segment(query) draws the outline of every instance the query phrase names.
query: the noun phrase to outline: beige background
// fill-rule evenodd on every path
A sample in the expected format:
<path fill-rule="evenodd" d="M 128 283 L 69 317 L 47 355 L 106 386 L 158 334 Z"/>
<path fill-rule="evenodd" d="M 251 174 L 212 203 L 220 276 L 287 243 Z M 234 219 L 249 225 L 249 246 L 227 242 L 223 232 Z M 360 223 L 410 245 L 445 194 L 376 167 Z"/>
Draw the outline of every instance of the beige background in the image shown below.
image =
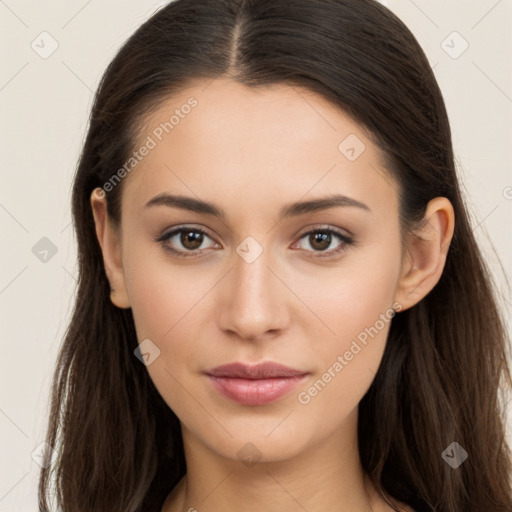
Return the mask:
<path fill-rule="evenodd" d="M 85 132 L 93 94 L 104 70 L 117 50 L 130 34 L 164 2 L 152 1 L 74 0 L 44 2 L 15 0 L 0 0 L 1 67 L 0 71 L 1 151 L 0 223 L 2 238 L 0 257 L 0 324 L 2 330 L 0 368 L 0 511 L 33 511 L 37 510 L 36 487 L 39 467 L 31 455 L 43 439 L 51 374 L 59 346 L 68 323 L 76 279 L 76 252 L 70 213 L 71 181 Z M 442 89 L 451 121 L 456 154 L 463 183 L 471 209 L 474 229 L 496 277 L 508 326 L 512 326 L 511 308 L 512 300 L 505 276 L 512 276 L 512 213 L 512 72 L 510 57 L 512 53 L 512 0 L 383 0 L 410 28 L 426 51 Z M 46 262 L 40 259 L 47 249 Z"/>

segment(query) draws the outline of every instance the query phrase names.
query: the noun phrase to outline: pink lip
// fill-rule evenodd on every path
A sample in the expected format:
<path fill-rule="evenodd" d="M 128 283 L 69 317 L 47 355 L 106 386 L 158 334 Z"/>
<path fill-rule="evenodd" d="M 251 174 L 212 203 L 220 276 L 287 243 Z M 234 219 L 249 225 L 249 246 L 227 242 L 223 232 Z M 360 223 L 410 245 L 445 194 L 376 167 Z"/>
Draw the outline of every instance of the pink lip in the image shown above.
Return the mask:
<path fill-rule="evenodd" d="M 254 365 L 250 365 L 242 363 L 233 363 L 220 366 L 205 372 L 214 388 L 224 396 L 244 405 L 264 405 L 275 401 L 287 394 L 300 383 L 307 374 L 307 372 L 293 369 L 276 363 L 268 362 Z"/>

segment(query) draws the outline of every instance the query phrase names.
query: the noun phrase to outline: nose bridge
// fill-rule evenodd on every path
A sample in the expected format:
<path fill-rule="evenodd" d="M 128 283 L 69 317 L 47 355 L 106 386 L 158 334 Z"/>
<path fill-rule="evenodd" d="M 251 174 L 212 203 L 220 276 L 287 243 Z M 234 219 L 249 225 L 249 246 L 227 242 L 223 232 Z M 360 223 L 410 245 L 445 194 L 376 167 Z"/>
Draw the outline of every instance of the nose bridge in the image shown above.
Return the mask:
<path fill-rule="evenodd" d="M 248 237 L 235 249 L 237 253 L 234 257 L 233 270 L 230 274 L 228 295 L 225 300 L 221 314 L 222 328 L 237 332 L 242 338 L 257 338 L 263 335 L 268 331 L 282 328 L 284 324 L 284 302 L 278 280 L 268 266 L 272 268 L 271 251 L 266 249 L 252 237 Z"/>
<path fill-rule="evenodd" d="M 236 294 L 242 302 L 241 305 L 247 301 L 246 299 L 255 306 L 262 299 L 268 298 L 271 294 L 271 289 L 270 278 L 272 274 L 268 268 L 269 263 L 268 258 L 268 252 L 264 251 L 252 259 L 254 249 L 250 248 L 247 254 L 250 258 L 246 259 L 238 253 L 238 258 L 235 258 L 235 266 L 233 276 L 235 282 L 234 286 Z M 244 249 L 239 248 L 237 252 Z"/>

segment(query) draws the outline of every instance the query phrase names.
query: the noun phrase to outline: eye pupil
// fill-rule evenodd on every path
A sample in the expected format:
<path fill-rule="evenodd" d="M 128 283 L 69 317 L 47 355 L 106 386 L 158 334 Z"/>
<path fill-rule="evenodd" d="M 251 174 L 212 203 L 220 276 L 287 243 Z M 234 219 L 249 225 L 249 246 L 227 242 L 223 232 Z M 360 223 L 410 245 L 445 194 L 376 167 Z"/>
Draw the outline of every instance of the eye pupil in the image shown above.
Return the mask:
<path fill-rule="evenodd" d="M 180 240 L 184 247 L 188 249 L 194 250 L 201 246 L 203 234 L 198 232 L 190 231 L 183 231 L 181 235 L 181 240 Z"/>
<path fill-rule="evenodd" d="M 328 233 L 324 233 L 319 232 L 315 233 L 310 236 L 310 240 L 312 247 L 316 248 L 320 250 L 328 248 L 331 242 L 331 235 Z M 316 246 L 317 243 L 320 243 L 320 247 Z"/>

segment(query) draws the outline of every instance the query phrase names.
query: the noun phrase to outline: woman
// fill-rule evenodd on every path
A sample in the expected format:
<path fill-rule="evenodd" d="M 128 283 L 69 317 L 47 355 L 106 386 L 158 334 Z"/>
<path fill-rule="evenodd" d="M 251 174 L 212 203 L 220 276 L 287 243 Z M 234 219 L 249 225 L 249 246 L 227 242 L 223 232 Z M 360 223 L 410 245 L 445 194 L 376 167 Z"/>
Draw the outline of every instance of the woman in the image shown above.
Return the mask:
<path fill-rule="evenodd" d="M 129 39 L 107 69 L 97 93 L 73 191 L 73 211 L 79 249 L 79 286 L 74 312 L 57 364 L 47 442 L 58 449 L 59 459 L 40 475 L 40 510 L 47 510 L 53 470 L 58 504 L 64 511 L 300 511 L 512 511 L 510 478 L 511 460 L 500 403 L 500 384 L 510 386 L 506 334 L 493 292 L 492 283 L 474 238 L 456 176 L 449 123 L 442 96 L 425 55 L 412 34 L 391 12 L 373 0 L 255 0 L 177 0 L 158 12 Z"/>

